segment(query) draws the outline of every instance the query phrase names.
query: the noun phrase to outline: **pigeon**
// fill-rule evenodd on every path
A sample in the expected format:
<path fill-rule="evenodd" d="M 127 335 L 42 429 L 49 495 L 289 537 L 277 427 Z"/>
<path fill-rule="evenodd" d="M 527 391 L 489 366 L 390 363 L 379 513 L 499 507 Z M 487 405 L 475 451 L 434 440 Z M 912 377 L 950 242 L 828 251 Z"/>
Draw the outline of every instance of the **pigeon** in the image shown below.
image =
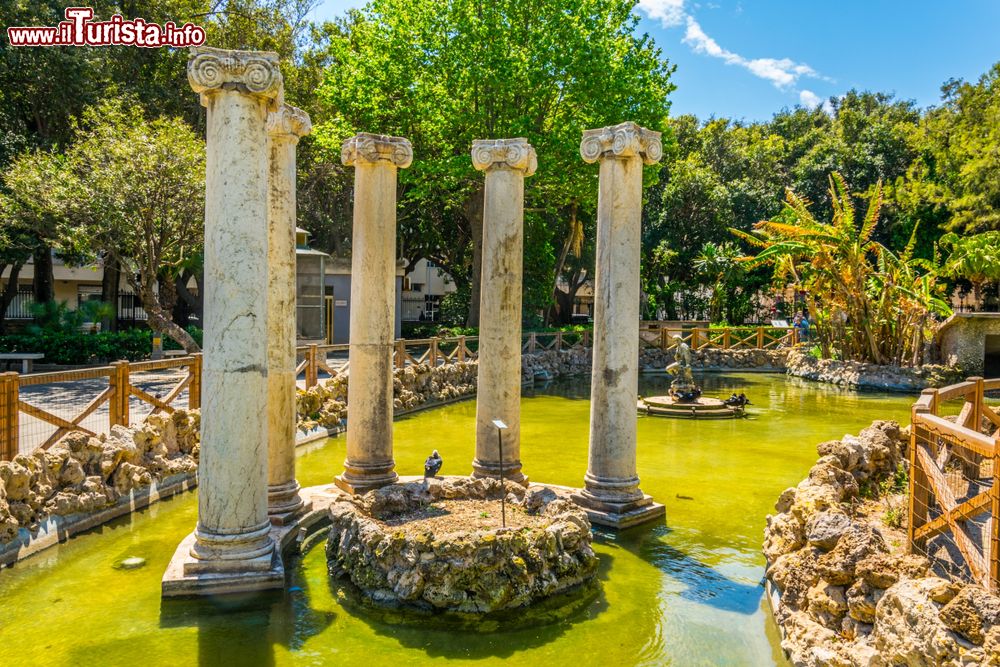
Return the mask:
<path fill-rule="evenodd" d="M 441 469 L 443 461 L 437 450 L 433 450 L 432 454 L 425 461 L 424 478 L 435 477 Z"/>

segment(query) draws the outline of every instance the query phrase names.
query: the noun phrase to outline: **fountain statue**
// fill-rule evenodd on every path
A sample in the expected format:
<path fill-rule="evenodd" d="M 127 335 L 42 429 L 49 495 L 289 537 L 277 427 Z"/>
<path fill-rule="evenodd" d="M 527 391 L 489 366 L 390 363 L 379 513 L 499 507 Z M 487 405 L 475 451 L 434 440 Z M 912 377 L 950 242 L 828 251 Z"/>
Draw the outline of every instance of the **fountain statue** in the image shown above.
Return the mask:
<path fill-rule="evenodd" d="M 676 342 L 674 354 L 675 360 L 666 367 L 666 371 L 675 376 L 670 388 L 670 395 L 679 403 L 689 403 L 697 400 L 701 393 L 700 388 L 695 384 L 692 373 L 690 348 L 679 334 L 672 337 Z"/>
<path fill-rule="evenodd" d="M 692 370 L 692 355 L 690 347 L 678 333 L 672 337 L 674 344 L 674 361 L 666 366 L 665 371 L 674 377 L 666 396 L 640 397 L 637 404 L 639 412 L 654 416 L 662 416 L 678 418 L 711 419 L 740 417 L 745 415 L 745 406 L 750 403 L 743 394 L 741 399 L 734 394 L 729 400 L 725 401 L 715 398 L 702 396 L 702 389 L 695 383 Z"/>

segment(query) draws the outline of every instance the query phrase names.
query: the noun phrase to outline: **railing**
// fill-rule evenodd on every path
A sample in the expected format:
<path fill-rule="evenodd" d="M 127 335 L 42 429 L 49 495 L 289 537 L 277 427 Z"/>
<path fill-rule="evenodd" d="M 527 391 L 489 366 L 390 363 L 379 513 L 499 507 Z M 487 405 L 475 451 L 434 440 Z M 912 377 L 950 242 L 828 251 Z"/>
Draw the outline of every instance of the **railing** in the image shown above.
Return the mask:
<path fill-rule="evenodd" d="M 20 452 L 49 447 L 68 432 L 76 430 L 91 434 L 107 431 L 114 425 L 129 425 L 133 413 L 145 406 L 152 412 L 170 412 L 184 405 L 200 408 L 201 388 L 201 358 L 199 354 L 166 360 L 130 363 L 123 361 L 96 368 L 27 375 L 12 373 L 0 374 L 0 460 L 8 460 Z M 667 349 L 676 344 L 674 334 L 680 335 L 694 350 L 717 346 L 726 349 L 768 349 L 797 343 L 795 330 L 763 327 L 730 329 L 647 327 L 640 331 L 640 344 Z M 478 359 L 478 336 L 395 341 L 392 359 L 395 368 L 418 364 L 437 366 Z M 302 378 L 307 388 L 317 385 L 322 374 L 332 377 L 347 370 L 349 365 L 349 345 L 314 345 L 297 347 L 296 376 Z M 529 354 L 542 352 L 590 348 L 592 337 L 590 330 L 523 333 L 522 351 Z"/>
<path fill-rule="evenodd" d="M 972 377 L 965 382 L 939 389 L 925 389 L 912 409 L 911 423 L 908 539 L 912 551 L 923 554 L 954 574 L 994 591 L 1000 590 L 1000 432 L 986 436 L 982 430 L 1000 426 L 1000 417 L 986 401 L 986 392 L 1000 390 L 1000 380 Z M 948 552 L 948 559 L 940 556 Z"/>
<path fill-rule="evenodd" d="M 128 425 L 133 422 L 133 415 L 143 417 L 160 412 L 173 413 L 176 408 L 185 406 L 196 408 L 201 405 L 201 354 L 165 360 L 132 363 L 121 361 L 95 368 L 23 375 L 13 372 L 0 374 L 0 460 L 10 460 L 19 453 L 48 448 L 69 432 L 78 431 L 91 435 L 110 430 L 115 425 Z"/>
<path fill-rule="evenodd" d="M 677 344 L 676 335 L 693 350 L 709 348 L 730 349 L 756 349 L 765 350 L 796 346 L 799 342 L 798 330 L 793 327 L 721 327 L 717 328 L 701 327 L 670 327 L 648 326 L 640 329 L 640 346 L 655 347 L 666 350 Z"/>
<path fill-rule="evenodd" d="M 403 368 L 409 365 L 424 364 L 434 366 L 476 360 L 478 356 L 478 337 L 461 336 L 452 338 L 400 339 L 394 343 L 392 358 L 394 368 Z M 331 377 L 349 369 L 349 344 L 323 345 L 314 344 L 296 348 L 297 357 L 296 376 L 303 376 L 306 389 L 315 386 L 319 381 L 321 371 Z"/>

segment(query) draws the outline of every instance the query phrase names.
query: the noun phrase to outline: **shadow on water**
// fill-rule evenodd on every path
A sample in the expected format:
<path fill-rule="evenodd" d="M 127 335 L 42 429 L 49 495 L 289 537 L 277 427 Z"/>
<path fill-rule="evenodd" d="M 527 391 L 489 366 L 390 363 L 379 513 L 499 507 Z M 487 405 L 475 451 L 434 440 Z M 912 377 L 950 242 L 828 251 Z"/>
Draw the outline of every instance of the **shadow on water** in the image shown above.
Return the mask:
<path fill-rule="evenodd" d="M 608 609 L 608 602 L 603 591 L 613 559 L 610 555 L 600 554 L 597 577 L 592 582 L 529 607 L 484 615 L 426 612 L 377 606 L 366 598 L 346 579 L 330 579 L 331 592 L 343 609 L 368 626 L 375 634 L 389 638 L 406 648 L 421 650 L 429 657 L 460 659 L 508 658 L 523 650 L 542 646 L 557 639 L 576 625 L 593 619 Z"/>
<path fill-rule="evenodd" d="M 297 554 L 285 558 L 286 570 L 286 590 L 242 595 L 231 595 L 199 599 L 163 599 L 160 610 L 160 624 L 161 628 L 184 627 L 197 627 L 198 667 L 229 667 L 233 665 L 249 665 L 268 667 L 276 664 L 274 646 L 280 645 L 292 650 L 300 649 L 308 639 L 321 633 L 335 622 L 336 614 L 330 611 L 319 611 L 312 608 L 306 579 L 302 577 Z"/>
<path fill-rule="evenodd" d="M 666 538 L 672 530 L 666 525 L 648 525 L 635 527 L 616 533 L 600 530 L 595 532 L 595 542 L 607 545 L 612 544 L 629 551 L 667 575 L 683 586 L 677 593 L 681 598 L 695 603 L 707 605 L 720 610 L 753 616 L 759 609 L 765 591 L 761 583 L 751 584 L 734 580 L 682 550 L 667 543 Z"/>

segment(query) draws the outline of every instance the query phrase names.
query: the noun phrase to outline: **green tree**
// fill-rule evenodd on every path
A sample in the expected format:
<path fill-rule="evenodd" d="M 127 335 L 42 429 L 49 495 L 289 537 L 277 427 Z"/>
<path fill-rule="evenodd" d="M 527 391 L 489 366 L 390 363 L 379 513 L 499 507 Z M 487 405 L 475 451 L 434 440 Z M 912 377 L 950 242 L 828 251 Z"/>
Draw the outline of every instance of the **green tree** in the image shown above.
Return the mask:
<path fill-rule="evenodd" d="M 5 175 L 5 183 L 11 193 L 7 201 L 12 203 L 22 223 L 33 218 L 46 226 L 62 253 L 82 259 L 102 255 L 119 265 L 128 284 L 139 295 L 151 328 L 171 337 L 190 352 L 199 349 L 191 335 L 172 321 L 171 313 L 177 298 L 175 282 L 200 251 L 203 236 L 204 184 L 204 146 L 186 123 L 176 117 L 146 121 L 143 109 L 133 101 L 110 100 L 86 110 L 74 129 L 71 146 L 64 154 L 29 151 L 16 158 Z"/>
<path fill-rule="evenodd" d="M 983 285 L 988 282 L 1000 280 L 1000 231 L 993 231 L 960 238 L 955 232 L 944 235 L 939 242 L 943 249 L 951 252 L 942 265 L 942 273 L 953 278 L 963 278 L 972 283 L 975 301 L 982 306 L 981 295 Z"/>
<path fill-rule="evenodd" d="M 320 92 L 330 118 L 316 129 L 317 138 L 332 151 L 357 130 L 403 135 L 414 143 L 414 165 L 400 174 L 399 247 L 408 259 L 429 258 L 441 265 L 470 296 L 469 324 L 478 320 L 482 222 L 482 174 L 475 173 L 469 155 L 473 139 L 527 137 L 539 153 L 539 171 L 527 181 L 526 194 L 525 285 L 548 284 L 546 303 L 530 304 L 527 291 L 525 306 L 546 306 L 550 302 L 559 250 L 576 230 L 567 222 L 574 212 L 594 210 L 597 171 L 580 160 L 578 151 L 582 130 L 630 119 L 653 129 L 664 129 L 673 70 L 647 35 L 637 35 L 633 1 L 607 0 L 375 0 L 343 21 L 341 35 L 330 38 L 332 63 Z"/>

